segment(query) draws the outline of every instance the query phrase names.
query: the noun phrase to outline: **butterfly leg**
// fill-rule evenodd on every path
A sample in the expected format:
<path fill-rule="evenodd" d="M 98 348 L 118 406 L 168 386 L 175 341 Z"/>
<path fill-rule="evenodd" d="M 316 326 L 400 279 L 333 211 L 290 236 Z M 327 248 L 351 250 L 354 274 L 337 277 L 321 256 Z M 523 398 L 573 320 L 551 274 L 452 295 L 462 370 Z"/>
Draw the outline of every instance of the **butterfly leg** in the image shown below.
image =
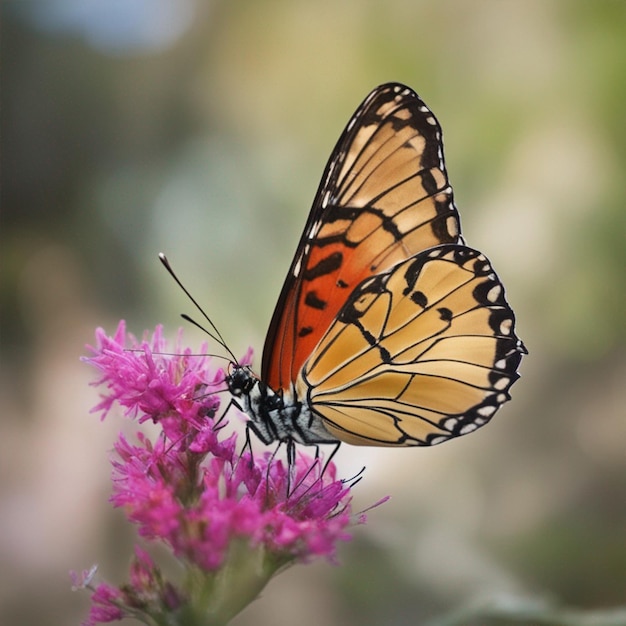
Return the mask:
<path fill-rule="evenodd" d="M 214 418 L 216 413 L 211 414 L 210 411 L 206 413 L 206 417 L 209 417 L 210 419 L 214 419 L 213 429 L 216 431 L 222 428 L 228 424 L 224 421 L 227 414 L 233 404 L 232 399 L 227 405 L 225 409 L 224 409 L 216 420 Z"/>
<path fill-rule="evenodd" d="M 266 499 L 269 499 L 270 483 L 270 474 L 273 463 L 277 455 L 279 450 L 282 443 L 280 440 L 277 444 L 268 461 L 266 469 L 265 483 Z M 287 491 L 287 498 L 289 494 L 289 476 L 288 474 Z"/>
<path fill-rule="evenodd" d="M 227 415 L 232 407 L 239 408 L 232 398 L 228 403 L 217 419 L 215 419 L 216 411 L 207 407 L 204 408 L 202 414 L 203 416 L 213 420 L 213 430 L 216 431 L 225 427 L 229 423 L 225 421 Z M 202 398 L 213 394 L 206 394 L 195 399 L 198 401 Z"/>
<path fill-rule="evenodd" d="M 250 454 L 249 467 L 251 468 L 254 464 L 253 450 L 252 449 L 250 434 L 250 423 L 248 422 L 245 428 L 245 440 L 240 455 L 240 459 L 248 448 Z"/>
<path fill-rule="evenodd" d="M 286 443 L 287 462 L 288 466 L 287 487 L 287 498 L 291 495 L 291 491 L 292 479 L 295 478 L 295 441 L 291 438 L 289 438 Z"/>
<path fill-rule="evenodd" d="M 340 448 L 341 442 L 337 441 L 327 459 L 325 460 L 320 477 L 322 478 L 330 463 Z M 318 457 L 319 451 L 319 446 L 316 446 L 316 458 Z"/>

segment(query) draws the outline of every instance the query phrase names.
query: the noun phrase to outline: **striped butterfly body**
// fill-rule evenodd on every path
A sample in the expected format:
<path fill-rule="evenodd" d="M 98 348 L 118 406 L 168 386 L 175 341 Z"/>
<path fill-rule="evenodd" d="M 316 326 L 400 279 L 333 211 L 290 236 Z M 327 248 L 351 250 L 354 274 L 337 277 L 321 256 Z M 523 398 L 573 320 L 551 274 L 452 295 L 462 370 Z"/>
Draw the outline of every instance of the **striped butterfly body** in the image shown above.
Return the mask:
<path fill-rule="evenodd" d="M 505 300 L 503 287 L 485 255 L 464 245 L 443 156 L 442 131 L 434 115 L 411 89 L 399 84 L 385 84 L 372 91 L 353 115 L 331 155 L 271 321 L 264 348 L 260 379 L 248 367 L 235 364 L 226 381 L 237 406 L 249 416 L 249 426 L 264 443 L 279 442 L 313 444 L 337 442 L 383 446 L 422 446 L 435 444 L 472 431 L 488 422 L 500 406 L 510 399 L 509 389 L 518 377 L 517 369 L 525 349 L 515 333 L 513 312 Z"/>

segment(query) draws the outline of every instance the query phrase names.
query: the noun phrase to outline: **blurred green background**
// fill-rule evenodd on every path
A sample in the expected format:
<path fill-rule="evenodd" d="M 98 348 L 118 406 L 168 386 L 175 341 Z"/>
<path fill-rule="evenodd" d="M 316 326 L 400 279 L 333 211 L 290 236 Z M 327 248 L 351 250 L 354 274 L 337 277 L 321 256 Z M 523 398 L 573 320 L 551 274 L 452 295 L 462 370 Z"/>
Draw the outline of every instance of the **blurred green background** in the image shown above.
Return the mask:
<path fill-rule="evenodd" d="M 583 609 L 602 609 L 626 603 L 626 128 L 626 2 L 546 0 L 387 1 L 8 0 L 2 6 L 2 84 L 1 445 L 0 621 L 4 624 L 77 624 L 87 613 L 88 595 L 71 592 L 67 571 L 100 563 L 100 573 L 113 583 L 124 580 L 132 538 L 120 512 L 110 510 L 108 453 L 123 420 L 113 415 L 103 423 L 88 411 L 97 401 L 93 371 L 77 360 L 99 324 L 111 332 L 122 317 L 136 335 L 162 322 L 171 338 L 180 324 L 178 313 L 192 308 L 158 263 L 156 254 L 163 250 L 238 354 L 254 345 L 259 363 L 264 333 L 328 155 L 353 110 L 372 87 L 394 79 L 407 83 L 425 99 L 444 127 L 447 162 L 467 241 L 492 258 L 518 316 L 518 330 L 530 351 L 510 402 L 489 427 L 472 436 L 426 450 L 341 449 L 338 460 L 346 477 L 367 466 L 366 476 L 357 489 L 357 510 L 390 493 L 392 500 L 369 514 L 369 521 L 341 551 L 339 568 L 325 563 L 294 567 L 273 581 L 260 599 L 235 620 L 236 625 L 416 625 L 486 596 L 544 599 Z M 467 624 L 509 624 L 510 619 L 468 619 Z M 204 337 L 188 327 L 185 337 L 196 346 Z"/>

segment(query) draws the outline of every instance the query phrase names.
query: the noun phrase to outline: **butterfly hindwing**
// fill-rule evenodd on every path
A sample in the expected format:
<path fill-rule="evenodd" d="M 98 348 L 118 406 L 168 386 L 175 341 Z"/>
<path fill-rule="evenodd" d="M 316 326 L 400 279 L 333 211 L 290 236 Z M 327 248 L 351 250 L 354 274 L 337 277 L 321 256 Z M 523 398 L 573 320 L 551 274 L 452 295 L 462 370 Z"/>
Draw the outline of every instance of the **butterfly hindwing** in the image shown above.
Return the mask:
<path fill-rule="evenodd" d="M 296 378 L 303 364 L 325 333 L 352 292 L 363 280 L 380 273 L 426 249 L 445 243 L 460 242 L 460 225 L 443 159 L 442 134 L 437 120 L 419 97 L 407 87 L 397 84 L 386 84 L 375 89 L 359 107 L 341 136 L 327 165 L 304 231 L 276 307 L 265 342 L 261 377 L 272 389 L 287 389 Z"/>
<path fill-rule="evenodd" d="M 518 377 L 517 370 L 524 348 L 515 334 L 513 312 L 505 300 L 503 287 L 484 255 L 463 245 L 442 245 L 418 254 L 383 273 L 365 280 L 355 289 L 339 312 L 337 318 L 304 365 L 299 384 L 299 395 L 306 395 L 313 411 L 321 417 L 327 430 L 339 439 L 353 444 L 403 446 L 435 444 L 472 431 L 488 422 L 500 405 L 510 399 L 509 388 Z"/>

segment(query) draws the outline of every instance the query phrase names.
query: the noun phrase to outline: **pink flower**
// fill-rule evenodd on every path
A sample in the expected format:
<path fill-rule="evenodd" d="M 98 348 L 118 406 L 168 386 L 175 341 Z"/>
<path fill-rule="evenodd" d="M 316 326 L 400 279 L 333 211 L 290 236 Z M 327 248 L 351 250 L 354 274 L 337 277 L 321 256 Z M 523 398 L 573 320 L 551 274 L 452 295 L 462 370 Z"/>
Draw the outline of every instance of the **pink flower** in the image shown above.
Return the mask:
<path fill-rule="evenodd" d="M 138 548 L 131 568 L 130 583 L 117 589 L 104 584 L 90 588 L 94 591 L 89 625 L 143 612 L 152 615 L 169 614 L 168 623 L 177 623 L 170 613 L 183 604 L 200 615 L 216 615 L 223 611 L 239 610 L 253 598 L 280 566 L 293 561 L 306 561 L 319 555 L 334 560 L 337 542 L 350 539 L 347 527 L 365 520 L 351 516 L 351 483 L 337 479 L 335 465 L 299 452 L 291 469 L 273 452 L 242 453 L 236 434 L 228 429 L 225 415 L 220 413 L 220 393 L 225 391 L 223 370 L 212 367 L 211 359 L 182 348 L 180 332 L 172 356 L 159 327 L 141 342 L 126 333 L 123 321 L 112 338 L 98 328 L 96 347 L 90 349 L 94 356 L 84 359 L 102 372 L 98 383 L 106 388 L 96 409 L 105 417 L 115 404 L 122 406 L 126 415 L 141 424 L 149 420 L 161 430 L 151 437 L 140 430 L 134 443 L 120 435 L 114 447 L 112 504 L 122 508 L 145 541 L 163 543 L 195 577 L 206 578 L 206 587 L 195 582 L 191 589 L 165 580 L 147 552 Z M 228 585 L 208 584 L 217 576 L 234 578 Z M 238 572 L 245 572 L 245 589 L 237 585 Z M 256 585 L 250 585 L 250 568 L 259 578 Z M 225 588 L 241 598 L 223 598 Z M 219 597 L 210 596 L 218 587 L 223 591 Z"/>
<path fill-rule="evenodd" d="M 94 385 L 106 384 L 106 392 L 101 396 L 102 400 L 92 411 L 102 411 L 102 418 L 106 417 L 112 406 L 116 403 L 125 408 L 125 414 L 132 417 L 139 417 L 139 424 L 148 419 L 162 423 L 166 435 L 183 435 L 189 424 L 198 426 L 206 415 L 215 413 L 219 405 L 219 400 L 215 395 L 203 396 L 202 389 L 214 392 L 224 389 L 223 381 L 224 375 L 220 368 L 212 372 L 208 369 L 209 356 L 192 356 L 191 349 L 181 349 L 182 331 L 174 347 L 175 357 L 166 357 L 167 343 L 162 336 L 162 327 L 158 325 L 149 342 L 146 338 L 140 343 L 130 334 L 126 335 L 125 322 L 121 320 L 114 336 L 109 338 L 101 328 L 96 330 L 97 347 L 88 346 L 95 356 L 83 359 L 98 368 L 104 375 Z M 200 348 L 200 353 L 207 351 L 204 343 Z"/>
<path fill-rule="evenodd" d="M 96 624 L 110 622 L 120 620 L 125 616 L 125 612 L 119 605 L 123 600 L 123 594 L 121 590 L 105 583 L 100 583 L 94 591 L 91 597 L 91 608 L 88 618 L 82 622 L 82 626 L 95 626 Z"/>

